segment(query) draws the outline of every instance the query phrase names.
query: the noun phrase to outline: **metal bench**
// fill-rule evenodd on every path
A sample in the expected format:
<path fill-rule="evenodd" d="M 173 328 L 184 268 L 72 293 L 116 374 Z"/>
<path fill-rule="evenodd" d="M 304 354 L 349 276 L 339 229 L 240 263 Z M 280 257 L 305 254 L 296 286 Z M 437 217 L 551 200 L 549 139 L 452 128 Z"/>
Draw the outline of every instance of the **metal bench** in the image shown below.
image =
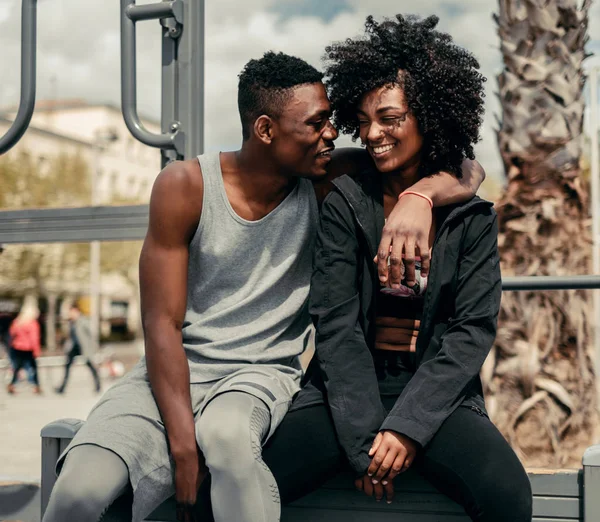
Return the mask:
<path fill-rule="evenodd" d="M 377 502 L 354 490 L 350 476 L 343 473 L 312 493 L 284 507 L 281 522 L 469 522 L 468 518 L 460 506 L 438 492 L 421 477 L 410 471 L 395 479 L 396 493 L 393 503 Z M 600 522 L 600 445 L 588 448 L 583 458 L 583 470 L 530 470 L 529 475 L 534 495 L 533 522 Z M 56 460 L 83 424 L 79 419 L 64 419 L 50 423 L 42 429 L 42 462 L 41 503 L 42 515 L 45 510 L 56 479 L 54 471 Z M 176 520 L 173 499 L 169 499 L 147 518 L 148 522 L 172 522 Z"/>

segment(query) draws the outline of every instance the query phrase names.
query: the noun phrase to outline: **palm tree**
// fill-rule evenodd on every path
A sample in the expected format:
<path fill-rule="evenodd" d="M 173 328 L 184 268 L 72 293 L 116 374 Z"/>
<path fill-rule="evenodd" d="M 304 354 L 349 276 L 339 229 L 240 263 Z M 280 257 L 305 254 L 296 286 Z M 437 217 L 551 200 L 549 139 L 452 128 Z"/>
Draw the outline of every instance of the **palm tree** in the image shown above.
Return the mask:
<path fill-rule="evenodd" d="M 498 77 L 502 116 L 497 138 L 507 177 L 507 187 L 496 207 L 500 220 L 500 244 L 503 275 L 570 275 L 591 273 L 591 239 L 586 181 L 581 177 L 580 159 L 583 143 L 584 86 L 585 76 L 582 68 L 591 0 L 499 0 L 499 13 L 496 17 L 505 68 Z M 577 464 L 584 448 L 592 442 L 598 423 L 592 351 L 591 291 L 550 291 L 546 292 L 504 292 L 497 341 L 482 373 L 486 384 L 490 414 L 526 464 L 532 466 L 563 466 Z"/>

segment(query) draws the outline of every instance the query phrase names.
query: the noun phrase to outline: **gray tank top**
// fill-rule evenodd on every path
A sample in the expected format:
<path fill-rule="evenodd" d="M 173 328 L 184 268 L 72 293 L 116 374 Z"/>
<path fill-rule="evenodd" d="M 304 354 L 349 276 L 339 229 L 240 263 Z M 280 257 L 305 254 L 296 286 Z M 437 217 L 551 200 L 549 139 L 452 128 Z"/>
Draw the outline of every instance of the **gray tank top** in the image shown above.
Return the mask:
<path fill-rule="evenodd" d="M 215 381 L 252 364 L 275 366 L 298 383 L 302 373 L 299 355 L 314 343 L 314 333 L 308 310 L 308 297 L 312 268 L 312 257 L 318 219 L 318 209 L 314 190 L 309 180 L 301 179 L 288 196 L 269 214 L 257 221 L 247 221 L 236 214 L 226 195 L 218 153 L 199 156 L 204 184 L 203 206 L 198 226 L 189 248 L 187 305 L 183 328 L 183 344 L 189 361 L 191 383 Z"/>

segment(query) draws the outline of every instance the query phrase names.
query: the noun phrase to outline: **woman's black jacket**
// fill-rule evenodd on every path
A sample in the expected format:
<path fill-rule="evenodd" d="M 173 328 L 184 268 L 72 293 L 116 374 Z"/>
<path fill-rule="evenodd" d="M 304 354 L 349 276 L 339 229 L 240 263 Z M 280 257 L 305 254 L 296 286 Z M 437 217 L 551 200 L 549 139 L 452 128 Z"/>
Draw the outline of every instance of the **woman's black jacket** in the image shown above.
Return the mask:
<path fill-rule="evenodd" d="M 365 172 L 356 182 L 347 176 L 334 180 L 335 188 L 323 202 L 310 295 L 310 311 L 316 326 L 316 356 L 338 437 L 350 463 L 357 473 L 364 473 L 370 462 L 368 451 L 379 430 L 392 430 L 405 434 L 423 446 L 429 442 L 444 421 L 458 406 L 466 405 L 483 414 L 485 410 L 479 371 L 494 342 L 501 295 L 501 280 L 497 242 L 497 217 L 491 203 L 476 197 L 468 202 L 436 209 L 437 230 L 432 252 L 432 260 L 416 348 L 416 371 L 389 413 L 382 405 L 371 352 L 374 348 L 376 300 L 379 284 L 373 261 L 384 224 L 381 179 L 379 172 Z"/>

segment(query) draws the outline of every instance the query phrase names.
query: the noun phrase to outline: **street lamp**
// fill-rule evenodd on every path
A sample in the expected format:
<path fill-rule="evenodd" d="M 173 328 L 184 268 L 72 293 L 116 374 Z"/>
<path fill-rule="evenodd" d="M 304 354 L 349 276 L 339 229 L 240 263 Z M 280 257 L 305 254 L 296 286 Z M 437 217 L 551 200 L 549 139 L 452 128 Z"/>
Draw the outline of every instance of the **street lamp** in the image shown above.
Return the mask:
<path fill-rule="evenodd" d="M 100 243 L 98 240 L 90 242 L 90 325 L 93 348 L 95 354 L 99 347 L 100 331 Z M 93 160 L 94 164 L 91 170 L 91 203 L 93 207 L 98 206 L 99 202 L 99 197 L 97 185 L 100 171 L 100 156 L 106 146 L 118 140 L 118 134 L 112 129 L 97 129 L 94 135 L 94 141 L 92 145 L 93 151 Z"/>

